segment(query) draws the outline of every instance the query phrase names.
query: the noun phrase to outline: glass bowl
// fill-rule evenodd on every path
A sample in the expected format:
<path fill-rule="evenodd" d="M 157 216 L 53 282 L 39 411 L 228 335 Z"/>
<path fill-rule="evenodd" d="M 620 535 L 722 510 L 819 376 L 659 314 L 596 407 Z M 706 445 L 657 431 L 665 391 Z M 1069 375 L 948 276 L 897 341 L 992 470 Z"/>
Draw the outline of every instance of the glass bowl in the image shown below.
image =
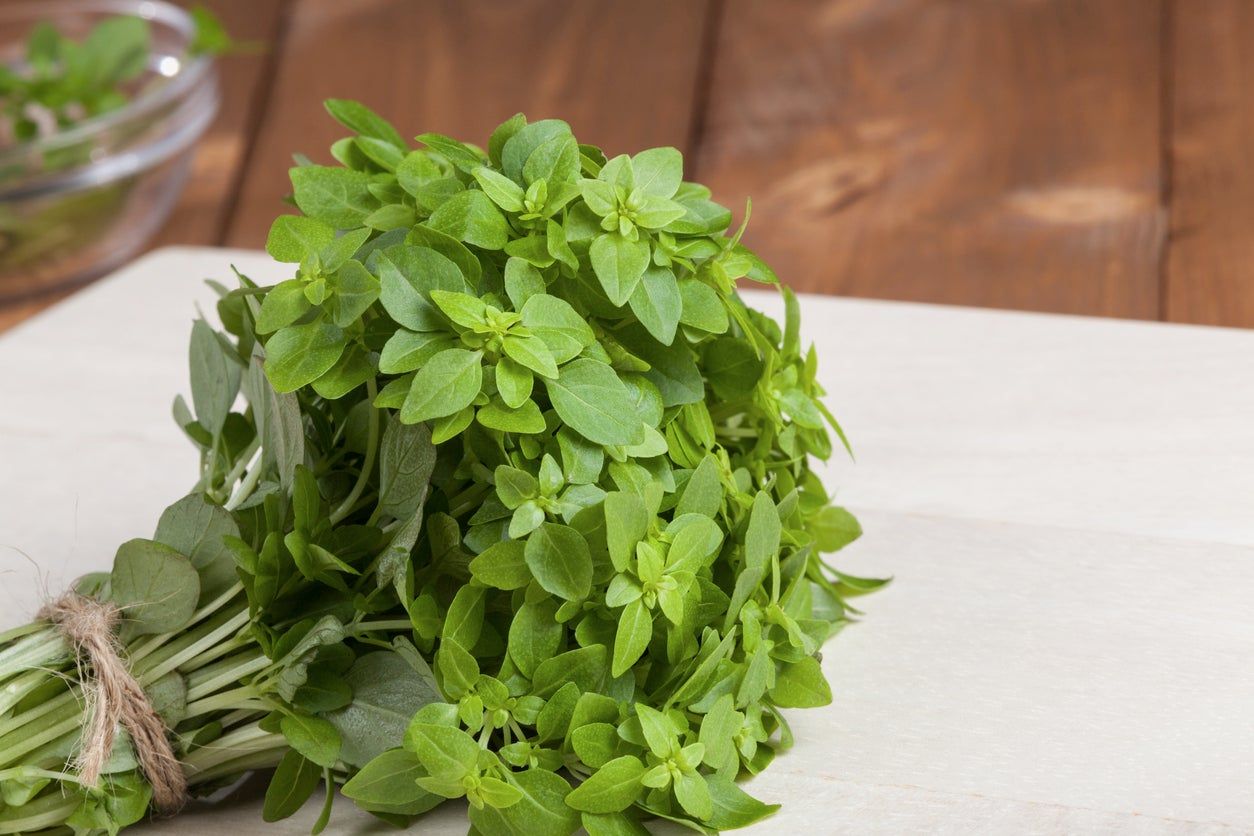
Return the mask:
<path fill-rule="evenodd" d="M 188 12 L 158 0 L 34 0 L 0 5 L 0 63 L 19 67 L 24 59 L 26 37 L 37 22 L 46 21 L 77 41 L 103 18 L 132 14 L 150 22 L 152 52 L 147 68 L 133 84 L 134 96 L 121 108 L 84 121 L 68 129 L 27 142 L 0 147 L 0 302 L 12 301 L 87 282 L 115 268 L 137 253 L 168 217 L 186 179 L 194 147 L 216 114 L 219 98 L 216 73 L 210 56 L 187 56 L 195 25 Z"/>

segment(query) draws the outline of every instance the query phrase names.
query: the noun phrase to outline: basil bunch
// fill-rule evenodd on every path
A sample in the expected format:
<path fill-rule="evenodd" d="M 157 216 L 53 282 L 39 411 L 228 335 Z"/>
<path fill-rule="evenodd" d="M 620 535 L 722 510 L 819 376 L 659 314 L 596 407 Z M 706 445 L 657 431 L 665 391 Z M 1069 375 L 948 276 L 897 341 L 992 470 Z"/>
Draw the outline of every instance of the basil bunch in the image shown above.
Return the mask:
<path fill-rule="evenodd" d="M 845 600 L 882 583 L 835 572 L 821 560 L 861 534 L 856 520 L 832 501 L 808 462 L 832 454 L 828 428 L 846 439 L 822 402 L 814 352 L 801 349 L 797 300 L 785 289 L 784 327 L 746 306 L 734 290 L 738 278 L 777 285 L 775 274 L 728 230 L 731 216 L 703 186 L 683 181 L 681 153 L 671 147 L 612 157 L 576 140 L 566 122 L 513 117 L 494 131 L 485 151 L 443 135 L 424 133 L 413 151 L 393 127 L 359 103 L 332 100 L 327 110 L 354 134 L 331 147 L 341 166 L 300 165 L 290 171 L 299 215 L 278 218 L 266 246 L 277 260 L 297 265 L 291 278 L 271 288 L 236 291 L 256 310 L 253 329 L 238 336 L 259 343 L 267 378 L 278 393 L 297 393 L 305 419 L 346 433 L 369 421 L 356 484 L 322 482 L 323 498 L 391 541 L 386 576 L 412 624 L 417 649 L 434 663 L 432 688 L 440 696 L 417 713 L 404 736 L 344 785 L 344 794 L 385 817 L 418 812 L 465 795 L 478 832 L 638 832 L 640 819 L 658 815 L 708 830 L 744 826 L 774 810 L 744 794 L 733 779 L 762 769 L 792 739 L 780 708 L 819 706 L 831 700 L 817 650 L 848 618 Z M 418 434 L 437 451 L 422 507 L 389 502 L 390 475 L 413 470 L 402 439 Z M 425 518 L 426 539 L 414 540 L 418 518 Z"/>
<path fill-rule="evenodd" d="M 221 332 L 200 320 L 191 329 L 191 400 L 176 399 L 174 417 L 202 454 L 197 488 L 163 515 L 153 539 L 123 545 L 111 574 L 86 578 L 81 591 L 124 607 L 126 657 L 167 724 L 194 791 L 208 791 L 248 770 L 277 765 L 263 808 L 267 821 L 293 814 L 324 781 L 327 790 L 315 831 L 326 825 L 337 787 L 360 807 L 399 826 L 449 799 L 467 798 L 473 833 L 643 834 L 642 820 L 665 818 L 708 832 L 751 824 L 777 809 L 746 794 L 735 781 L 763 770 L 793 739 L 782 709 L 825 705 L 831 698 L 818 650 L 855 612 L 846 601 L 884 583 L 836 572 L 822 559 L 860 536 L 858 522 L 832 500 L 810 464 L 833 453 L 829 429 L 845 442 L 815 379 L 817 356 L 800 345 L 798 301 L 784 288 L 784 326 L 747 307 L 734 290 L 738 279 L 778 284 L 702 186 L 682 181 L 682 156 L 668 147 L 610 159 L 555 120 L 510 119 L 494 132 L 485 151 L 433 133 L 414 151 L 391 126 L 358 103 L 329 101 L 330 114 L 356 133 L 332 147 L 342 166 L 299 165 L 291 171 L 297 214 L 275 220 L 266 248 L 293 273 L 274 287 L 218 285 Z M 72 657 L 53 627 L 38 623 L 0 634 L 0 835 L 69 826 L 79 834 L 112 833 L 143 816 L 149 789 L 125 752 L 99 786 L 85 786 L 70 767 L 83 717 Z"/>

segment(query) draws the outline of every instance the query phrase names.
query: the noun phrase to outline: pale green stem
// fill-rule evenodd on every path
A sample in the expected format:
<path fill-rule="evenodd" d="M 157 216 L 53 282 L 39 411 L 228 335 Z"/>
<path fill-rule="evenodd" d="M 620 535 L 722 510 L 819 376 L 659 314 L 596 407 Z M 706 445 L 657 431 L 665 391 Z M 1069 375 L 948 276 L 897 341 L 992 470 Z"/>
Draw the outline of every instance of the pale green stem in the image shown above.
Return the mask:
<path fill-rule="evenodd" d="M 412 623 L 408 620 L 395 620 L 369 621 L 357 623 L 349 628 L 348 632 L 354 635 L 358 635 L 366 632 L 377 631 L 412 630 Z"/>
<path fill-rule="evenodd" d="M 195 673 L 240 649 L 255 645 L 254 639 L 249 634 L 236 634 L 238 635 L 207 651 L 183 666 L 180 670 L 185 674 L 191 674 Z"/>
<path fill-rule="evenodd" d="M 259 448 L 250 469 L 223 506 L 225 510 L 232 511 L 239 507 L 252 493 L 259 481 L 264 468 L 263 464 L 264 460 L 263 451 Z"/>
<path fill-rule="evenodd" d="M 214 646 L 248 623 L 249 615 L 248 611 L 241 611 L 194 643 L 142 672 L 138 668 L 135 672 L 141 684 L 147 686 L 171 671 L 178 669 L 182 664 L 196 657 L 207 649 Z"/>
<path fill-rule="evenodd" d="M 183 762 L 186 774 L 194 781 L 200 779 L 204 772 L 214 767 L 246 754 L 264 751 L 278 747 L 286 747 L 284 737 L 263 730 L 255 723 L 228 733 L 206 745 L 193 751 L 183 758 Z"/>
<path fill-rule="evenodd" d="M 250 686 L 246 686 L 206 697 L 198 700 L 190 701 L 186 704 L 186 711 L 189 716 L 202 716 L 218 711 L 239 710 L 264 711 L 269 706 L 260 700 L 256 689 Z"/>
<path fill-rule="evenodd" d="M 1 632 L 0 633 L 0 648 L 7 644 L 27 635 L 47 628 L 46 622 L 35 621 Z"/>
<path fill-rule="evenodd" d="M 63 825 L 66 819 L 79 806 L 79 799 L 58 794 L 48 794 L 18 808 L 11 808 L 0 812 L 0 834 L 23 834 Z"/>
<path fill-rule="evenodd" d="M 12 764 L 21 756 L 38 748 L 42 745 L 80 728 L 81 720 L 76 708 L 74 715 L 35 734 L 25 735 L 5 749 L 0 751 L 0 764 Z"/>
<path fill-rule="evenodd" d="M 0 652 L 0 680 L 34 668 L 41 668 L 64 663 L 70 659 L 70 650 L 60 633 L 55 628 L 47 627 L 37 632 L 31 633 L 15 642 L 14 644 Z M 0 697 L 0 711 L 4 710 L 3 697 Z"/>
<path fill-rule="evenodd" d="M 276 767 L 287 750 L 286 742 L 281 737 L 269 748 L 248 752 L 198 773 L 189 780 L 193 786 L 212 782 L 223 778 L 234 777 L 248 772 Z"/>
<path fill-rule="evenodd" d="M 21 728 L 28 728 L 30 724 L 39 718 L 64 706 L 77 703 L 77 695 L 72 691 L 67 691 L 45 700 L 39 704 L 29 708 L 0 724 L 0 739 L 14 730 Z M 44 671 L 32 671 L 31 675 L 36 677 L 36 687 L 46 682 L 49 675 Z"/>
<path fill-rule="evenodd" d="M 196 610 L 188 621 L 179 631 L 155 635 L 137 645 L 129 651 L 128 655 L 132 663 L 137 662 L 145 657 L 171 640 L 187 634 L 190 627 L 199 623 L 215 613 L 232 600 L 236 596 L 243 591 L 243 583 L 237 582 L 221 594 Z"/>
<path fill-rule="evenodd" d="M 329 519 L 333 525 L 339 522 L 351 512 L 364 490 L 373 469 L 378 444 L 379 430 L 379 410 L 372 408 L 369 412 L 368 439 L 365 459 L 357 480 L 349 494 L 331 514 Z M 374 380 L 367 380 L 367 392 L 369 401 L 372 403 L 377 393 Z"/>
<path fill-rule="evenodd" d="M 70 773 L 40 769 L 24 765 L 8 769 L 0 769 L 0 783 L 9 778 L 23 779 L 30 778 L 44 778 L 64 782 L 83 783 L 79 777 Z"/>
<path fill-rule="evenodd" d="M 245 677 L 263 670 L 270 664 L 270 660 L 261 654 L 256 656 L 241 663 L 225 667 L 225 669 L 202 681 L 198 680 L 193 683 L 189 677 L 187 696 L 189 701 L 200 699 L 216 692 L 221 688 L 233 682 L 241 681 Z M 196 714 L 192 711 L 191 716 Z"/>
<path fill-rule="evenodd" d="M 224 490 L 233 486 L 243 475 L 260 446 L 260 438 L 255 438 L 251 444 L 243 451 L 239 459 L 231 471 L 228 472 L 223 481 L 222 488 Z"/>

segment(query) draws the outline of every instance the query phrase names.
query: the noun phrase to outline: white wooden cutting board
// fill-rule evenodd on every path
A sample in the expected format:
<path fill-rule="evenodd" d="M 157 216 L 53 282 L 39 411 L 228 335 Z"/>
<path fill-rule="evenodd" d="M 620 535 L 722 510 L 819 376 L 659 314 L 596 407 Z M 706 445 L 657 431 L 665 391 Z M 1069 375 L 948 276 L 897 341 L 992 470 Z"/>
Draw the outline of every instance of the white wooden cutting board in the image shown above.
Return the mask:
<path fill-rule="evenodd" d="M 861 515 L 867 536 L 835 561 L 855 573 L 896 575 L 893 586 L 863 601 L 867 615 L 826 647 L 823 657 L 836 697 L 828 709 L 792 713 L 799 744 L 751 785 L 756 795 L 785 807 L 755 833 L 1189 833 L 1254 832 L 1254 332 L 804 297 L 804 331 L 817 343 L 828 400 L 854 441 L 858 463 L 836 462 L 828 469 L 843 502 Z M 186 337 L 197 303 L 211 304 L 204 277 L 229 278 L 231 262 L 261 281 L 280 279 L 285 270 L 257 252 L 181 248 L 159 251 L 0 338 L 0 628 L 28 619 L 46 590 L 58 590 L 82 571 L 107 566 L 118 542 L 151 533 L 158 512 L 191 484 L 197 460 L 169 417 L 171 399 L 186 386 Z M 245 798 L 144 832 L 305 833 L 315 814 L 311 808 L 278 828 L 260 823 L 258 801 Z M 342 834 L 374 831 L 374 824 L 341 803 L 331 829 Z M 464 833 L 463 814 L 454 806 L 424 825 L 424 832 Z M 774 297 L 754 293 L 750 303 L 777 312 Z"/>

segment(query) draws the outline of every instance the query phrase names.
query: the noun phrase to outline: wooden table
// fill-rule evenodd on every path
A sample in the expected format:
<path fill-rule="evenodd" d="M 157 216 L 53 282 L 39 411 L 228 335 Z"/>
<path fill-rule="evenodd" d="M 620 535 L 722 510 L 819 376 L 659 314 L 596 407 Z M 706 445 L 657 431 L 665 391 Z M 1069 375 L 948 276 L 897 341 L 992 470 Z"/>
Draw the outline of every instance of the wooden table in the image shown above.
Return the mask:
<path fill-rule="evenodd" d="M 754 793 L 785 808 L 752 832 L 781 834 L 1018 833 L 1088 832 L 1210 834 L 1254 832 L 1254 608 L 1254 332 L 803 296 L 803 335 L 816 342 L 827 400 L 852 437 L 858 464 L 835 460 L 824 475 L 862 519 L 867 536 L 833 560 L 851 573 L 896 575 L 892 586 L 860 602 L 867 615 L 825 646 L 823 664 L 833 683 L 833 705 L 791 714 L 799 745 L 752 783 Z M 150 533 L 161 509 L 189 489 L 197 456 L 168 416 L 171 398 L 186 387 L 186 340 L 196 301 L 213 311 L 202 277 L 227 277 L 232 263 L 264 283 L 282 279 L 286 268 L 258 253 L 176 248 L 155 254 L 0 338 L 0 545 L 0 629 L 30 617 L 43 590 L 61 590 L 76 574 L 108 565 L 117 543 Z M 254 796 L 136 831 L 160 835 L 191 833 L 306 834 L 317 812 L 311 807 L 280 827 L 262 824 Z M 464 834 L 464 815 L 454 804 L 424 823 L 424 833 Z M 375 833 L 365 816 L 340 803 L 331 834 Z M 748 302 L 775 314 L 778 298 L 754 291 Z"/>
<path fill-rule="evenodd" d="M 756 212 L 747 239 L 799 290 L 869 297 L 1243 326 L 1254 325 L 1254 6 L 1241 0 L 405 0 L 208 0 L 239 38 L 267 43 L 266 53 L 224 60 L 225 108 L 196 158 L 195 174 L 180 206 L 156 243 L 261 245 L 288 189 L 286 173 L 293 151 L 323 160 L 340 130 L 320 109 L 327 96 L 359 98 L 396 122 L 405 135 L 434 130 L 482 142 L 493 125 L 517 111 L 566 118 L 581 137 L 618 151 L 669 143 L 686 152 L 688 176 L 709 183 L 720 200 L 736 208 L 752 195 Z M 0 310 L 0 329 L 22 318 L 39 305 Z"/>

